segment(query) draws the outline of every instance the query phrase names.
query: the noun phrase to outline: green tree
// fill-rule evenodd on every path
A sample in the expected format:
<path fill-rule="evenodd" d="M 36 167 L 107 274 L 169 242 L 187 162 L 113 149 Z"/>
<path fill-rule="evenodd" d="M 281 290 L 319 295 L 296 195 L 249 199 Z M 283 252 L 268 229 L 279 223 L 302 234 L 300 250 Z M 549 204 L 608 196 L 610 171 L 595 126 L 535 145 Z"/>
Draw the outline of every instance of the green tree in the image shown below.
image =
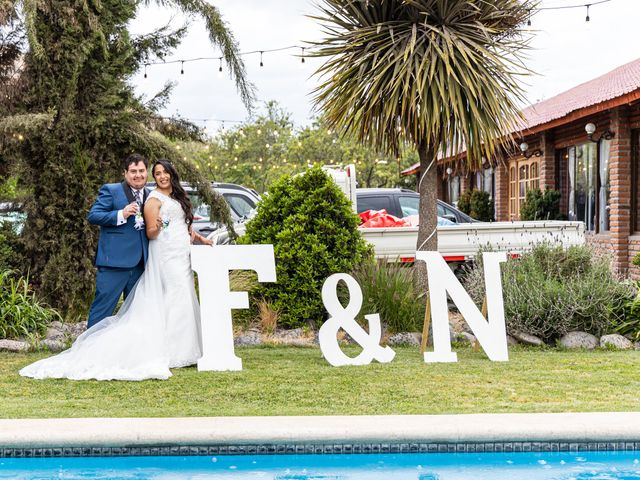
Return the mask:
<path fill-rule="evenodd" d="M 418 249 L 437 250 L 436 225 L 437 157 L 465 150 L 468 164 L 480 166 L 484 160 L 493 158 L 497 140 L 513 130 L 519 115 L 518 102 L 523 101 L 523 91 L 517 81 L 518 73 L 527 73 L 522 62 L 522 54 L 527 45 L 519 30 L 535 5 L 535 1 L 499 0 L 393 0 L 382 2 L 351 0 L 322 0 L 317 20 L 323 25 L 328 36 L 318 44 L 317 57 L 330 57 L 316 72 L 323 80 L 315 92 L 315 104 L 323 111 L 329 127 L 351 134 L 362 142 L 397 156 L 403 141 L 415 146 L 420 158 L 421 177 L 419 191 L 421 197 Z M 421 268 L 420 283 L 426 286 L 426 270 Z"/>
<path fill-rule="evenodd" d="M 285 173 L 292 174 L 300 173 L 313 166 L 356 164 L 358 183 L 360 187 L 392 187 L 401 185 L 400 170 L 414 164 L 417 158 L 411 149 L 403 149 L 400 156 L 396 158 L 367 146 L 348 136 L 341 136 L 326 126 L 321 116 L 311 125 L 296 131 L 288 113 L 275 102 L 271 101 L 265 104 L 265 112 L 253 120 L 223 132 L 206 144 L 183 142 L 179 144 L 185 156 L 196 160 L 201 172 L 205 172 L 211 179 L 243 184 L 265 192 L 276 178 Z"/>
<path fill-rule="evenodd" d="M 285 173 L 296 173 L 304 170 L 302 165 L 297 164 L 287 157 L 288 146 L 293 136 L 293 126 L 289 114 L 282 109 L 275 101 L 265 103 L 265 113 L 257 117 L 255 121 L 245 124 L 221 136 L 220 143 L 226 158 L 224 163 L 225 177 L 235 183 L 239 183 L 254 188 L 260 192 L 265 192 L 274 180 Z"/>
<path fill-rule="evenodd" d="M 131 38 L 127 26 L 144 3 L 140 0 L 105 0 L 98 2 L 63 0 L 2 0 L 2 20 L 5 28 L 24 28 L 28 38 L 28 49 L 22 53 L 24 62 L 19 72 L 24 87 L 0 107 L 0 157 L 20 165 L 20 180 L 29 188 L 30 194 L 26 207 L 28 218 L 23 233 L 23 240 L 33 279 L 49 303 L 66 311 L 84 311 L 90 298 L 94 271 L 92 264 L 98 230 L 88 225 L 85 217 L 100 184 L 121 179 L 121 161 L 129 153 L 137 151 L 153 158 L 166 157 L 177 163 L 182 176 L 196 184 L 207 202 L 212 204 L 212 216 L 229 221 L 227 206 L 212 191 L 192 163 L 184 161 L 180 153 L 157 129 L 159 116 L 154 113 L 168 98 L 170 85 L 149 101 L 136 97 L 128 80 L 142 64 L 156 58 L 164 58 L 180 41 L 187 28 L 170 31 L 165 28 L 137 38 Z M 252 86 L 246 82 L 244 66 L 238 54 L 237 44 L 224 24 L 217 8 L 201 0 L 161 0 L 159 4 L 204 18 L 212 44 L 220 47 L 244 101 L 248 106 L 252 99 Z M 184 122 L 177 121 L 175 131 L 190 133 Z"/>

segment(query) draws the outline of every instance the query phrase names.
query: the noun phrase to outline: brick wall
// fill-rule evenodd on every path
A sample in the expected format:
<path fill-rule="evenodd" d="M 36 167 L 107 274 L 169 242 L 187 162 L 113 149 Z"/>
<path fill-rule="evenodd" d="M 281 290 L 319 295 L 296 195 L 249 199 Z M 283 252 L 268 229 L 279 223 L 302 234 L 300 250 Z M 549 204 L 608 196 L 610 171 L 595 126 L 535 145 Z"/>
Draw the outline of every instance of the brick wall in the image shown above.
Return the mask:
<path fill-rule="evenodd" d="M 557 151 L 558 160 L 557 158 L 558 171 L 556 172 L 559 176 L 557 185 L 561 195 L 560 200 L 560 213 L 566 216 L 569 209 L 569 188 L 568 165 L 568 149 L 564 148 Z"/>
<path fill-rule="evenodd" d="M 461 195 L 465 192 L 472 189 L 472 173 L 469 173 L 465 168 L 465 173 L 461 173 L 460 176 L 460 195 Z"/>
<path fill-rule="evenodd" d="M 555 189 L 556 183 L 556 157 L 553 133 L 552 131 L 545 131 L 540 136 L 540 148 L 543 153 L 540 159 L 540 189 L 543 191 L 547 189 Z"/>
<path fill-rule="evenodd" d="M 509 184 L 508 169 L 505 161 L 497 164 L 494 170 L 495 192 L 494 206 L 495 210 L 495 217 L 496 221 L 509 221 L 508 204 L 508 188 Z"/>
<path fill-rule="evenodd" d="M 627 274 L 629 266 L 629 244 L 630 224 L 631 190 L 630 180 L 631 176 L 631 139 L 628 118 L 628 110 L 625 106 L 617 108 L 611 112 L 611 129 L 615 135 L 611 143 L 610 156 L 609 160 L 611 191 L 610 196 L 610 227 L 611 243 L 614 256 L 613 266 L 615 271 L 623 275 Z"/>
<path fill-rule="evenodd" d="M 596 234 L 586 233 L 585 236 L 587 244 L 596 256 L 605 257 L 611 258 L 612 252 L 612 245 L 610 236 L 607 234 Z"/>

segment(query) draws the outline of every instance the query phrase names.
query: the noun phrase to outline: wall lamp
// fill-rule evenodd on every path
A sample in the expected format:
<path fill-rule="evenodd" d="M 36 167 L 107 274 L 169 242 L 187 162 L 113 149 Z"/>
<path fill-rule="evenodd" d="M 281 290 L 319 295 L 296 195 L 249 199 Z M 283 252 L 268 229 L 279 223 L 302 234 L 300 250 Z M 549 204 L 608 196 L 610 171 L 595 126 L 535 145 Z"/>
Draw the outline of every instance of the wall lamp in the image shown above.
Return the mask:
<path fill-rule="evenodd" d="M 526 142 L 522 142 L 520 145 L 520 149 L 522 154 L 525 158 L 529 158 L 533 156 L 540 157 L 543 153 L 541 149 L 535 149 L 531 151 L 529 151 L 529 146 Z"/>
<path fill-rule="evenodd" d="M 593 136 L 596 130 L 596 125 L 593 123 L 587 123 L 585 126 L 585 130 L 587 134 L 589 140 L 595 143 L 599 143 L 601 139 L 610 140 L 614 137 L 614 133 L 607 128 L 596 140 Z"/>

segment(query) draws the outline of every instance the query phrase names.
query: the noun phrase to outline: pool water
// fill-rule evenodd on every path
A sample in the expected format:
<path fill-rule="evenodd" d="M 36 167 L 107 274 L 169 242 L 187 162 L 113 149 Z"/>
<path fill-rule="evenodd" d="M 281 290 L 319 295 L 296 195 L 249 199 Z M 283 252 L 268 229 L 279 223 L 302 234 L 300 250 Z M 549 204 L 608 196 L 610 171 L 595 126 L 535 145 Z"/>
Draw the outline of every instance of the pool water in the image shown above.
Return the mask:
<path fill-rule="evenodd" d="M 215 479 L 228 480 L 266 479 L 271 480 L 439 480 L 521 480 L 617 480 L 640 479 L 640 451 L 628 452 L 497 453 L 422 454 L 292 455 L 269 455 L 161 457 L 109 457 L 0 459 L 0 479 L 29 480 L 61 479 L 68 480 L 106 479 L 201 480 Z"/>

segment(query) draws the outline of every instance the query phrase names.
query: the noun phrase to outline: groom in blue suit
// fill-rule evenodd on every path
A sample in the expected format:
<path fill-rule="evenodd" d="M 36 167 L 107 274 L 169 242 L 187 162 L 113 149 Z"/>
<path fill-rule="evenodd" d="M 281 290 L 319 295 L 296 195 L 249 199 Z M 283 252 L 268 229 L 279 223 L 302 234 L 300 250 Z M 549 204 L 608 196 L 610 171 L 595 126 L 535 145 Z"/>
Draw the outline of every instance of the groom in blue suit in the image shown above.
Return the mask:
<path fill-rule="evenodd" d="M 148 244 L 142 212 L 143 206 L 149 192 L 146 188 L 148 163 L 146 158 L 138 154 L 130 154 L 123 163 L 124 171 L 124 181 L 120 183 L 104 184 L 100 190 L 98 196 L 87 217 L 90 224 L 101 226 L 95 263 L 97 269 L 95 298 L 90 308 L 88 323 L 89 328 L 112 314 L 121 295 L 127 296 L 143 272 L 148 252 Z"/>

